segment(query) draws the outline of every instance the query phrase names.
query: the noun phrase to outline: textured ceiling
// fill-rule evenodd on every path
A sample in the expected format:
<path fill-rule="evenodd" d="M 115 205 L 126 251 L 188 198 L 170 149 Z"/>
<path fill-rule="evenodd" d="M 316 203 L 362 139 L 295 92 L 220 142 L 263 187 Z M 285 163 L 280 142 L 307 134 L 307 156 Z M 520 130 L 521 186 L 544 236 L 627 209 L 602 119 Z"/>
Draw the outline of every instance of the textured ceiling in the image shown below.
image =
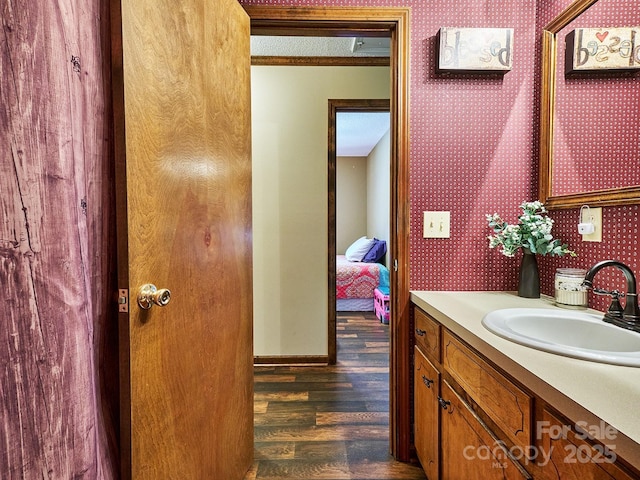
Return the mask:
<path fill-rule="evenodd" d="M 326 56 L 343 57 L 366 56 L 389 56 L 389 38 L 365 38 L 319 37 L 270 36 L 251 36 L 251 54 L 255 56 Z M 389 112 L 339 112 L 337 116 L 337 139 L 336 152 L 338 156 L 367 156 L 389 128 Z"/>
<path fill-rule="evenodd" d="M 338 112 L 336 122 L 337 123 L 336 130 L 337 139 L 336 152 L 336 156 L 357 156 L 359 157 L 368 156 L 371 151 L 390 127 L 390 116 L 389 112 Z"/>
<path fill-rule="evenodd" d="M 289 36 L 251 36 L 251 54 L 255 56 L 332 56 L 341 57 L 364 56 L 389 56 L 390 38 L 365 38 Z"/>

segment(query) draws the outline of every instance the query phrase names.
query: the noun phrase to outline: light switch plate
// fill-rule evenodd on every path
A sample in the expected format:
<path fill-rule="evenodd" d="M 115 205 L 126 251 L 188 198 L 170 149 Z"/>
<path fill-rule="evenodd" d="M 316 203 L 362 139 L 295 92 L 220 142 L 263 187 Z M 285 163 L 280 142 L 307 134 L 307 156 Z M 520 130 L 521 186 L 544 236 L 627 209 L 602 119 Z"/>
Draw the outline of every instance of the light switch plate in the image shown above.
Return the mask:
<path fill-rule="evenodd" d="M 602 242 L 602 208 L 598 207 L 599 208 L 583 208 L 581 215 L 581 223 L 592 223 L 595 228 L 593 233 L 591 234 L 582 235 L 582 240 L 592 242 Z"/>
<path fill-rule="evenodd" d="M 423 238 L 450 238 L 450 211 L 424 211 Z"/>

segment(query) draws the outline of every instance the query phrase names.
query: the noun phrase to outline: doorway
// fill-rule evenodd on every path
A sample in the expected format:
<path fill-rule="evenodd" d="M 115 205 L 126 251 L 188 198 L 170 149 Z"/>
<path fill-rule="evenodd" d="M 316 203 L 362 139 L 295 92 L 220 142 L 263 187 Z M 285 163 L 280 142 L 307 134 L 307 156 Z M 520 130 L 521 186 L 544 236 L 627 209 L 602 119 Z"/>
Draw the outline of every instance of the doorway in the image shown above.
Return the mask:
<path fill-rule="evenodd" d="M 245 6 L 251 21 L 251 33 L 261 35 L 353 36 L 362 37 L 390 37 L 391 51 L 390 61 L 391 79 L 390 111 L 391 115 L 391 216 L 390 235 L 391 263 L 390 280 L 392 296 L 391 310 L 393 318 L 393 326 L 390 330 L 390 443 L 392 454 L 399 460 L 408 461 L 410 457 L 410 408 L 410 385 L 411 381 L 409 340 L 411 331 L 409 313 L 409 221 L 408 188 L 409 166 L 408 103 L 409 8 L 383 8 L 279 7 Z M 328 288 L 335 288 L 335 283 Z"/>
<path fill-rule="evenodd" d="M 328 350 L 329 364 L 335 364 L 337 360 L 337 339 L 336 320 L 338 308 L 338 303 L 335 285 L 337 279 L 336 254 L 342 249 L 337 249 L 338 242 L 338 211 L 337 206 L 338 186 L 338 158 L 340 154 L 338 150 L 338 118 L 341 113 L 365 113 L 390 112 L 390 100 L 380 99 L 343 99 L 341 100 L 329 100 L 328 129 L 329 135 L 328 144 L 328 274 L 329 295 L 328 300 L 329 307 L 328 314 Z M 390 244 L 388 230 L 385 235 L 379 236 Z M 390 181 L 390 169 L 387 169 L 386 182 Z M 388 207 L 385 221 L 389 222 Z M 390 201 L 388 193 L 385 200 Z M 389 267 L 389 261 L 386 266 Z"/>

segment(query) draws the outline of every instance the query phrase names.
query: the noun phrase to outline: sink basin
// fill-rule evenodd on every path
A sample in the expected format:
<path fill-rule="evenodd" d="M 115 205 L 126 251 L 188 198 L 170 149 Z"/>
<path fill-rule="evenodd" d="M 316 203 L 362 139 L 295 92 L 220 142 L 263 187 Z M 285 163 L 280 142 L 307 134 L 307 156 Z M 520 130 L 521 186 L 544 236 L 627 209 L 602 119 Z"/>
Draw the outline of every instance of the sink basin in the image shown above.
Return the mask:
<path fill-rule="evenodd" d="M 603 363 L 640 367 L 640 334 L 603 322 L 601 314 L 593 314 L 582 311 L 574 311 L 550 308 L 512 308 L 492 311 L 483 318 L 482 323 L 489 331 L 508 340 L 533 348 L 565 356 Z"/>

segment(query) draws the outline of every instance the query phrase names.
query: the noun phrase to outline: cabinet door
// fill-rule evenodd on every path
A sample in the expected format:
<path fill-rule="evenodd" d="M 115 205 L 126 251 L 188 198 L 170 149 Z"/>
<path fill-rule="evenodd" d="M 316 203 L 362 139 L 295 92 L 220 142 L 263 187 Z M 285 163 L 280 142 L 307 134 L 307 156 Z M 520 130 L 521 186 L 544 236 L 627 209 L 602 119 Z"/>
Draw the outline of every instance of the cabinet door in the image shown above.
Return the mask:
<path fill-rule="evenodd" d="M 593 446 L 585 442 L 583 434 L 575 432 L 573 426 L 564 424 L 546 409 L 543 414 L 543 424 L 545 428 L 542 438 L 542 458 L 538 458 L 538 463 L 543 465 L 544 479 L 549 480 L 561 479 L 566 480 L 632 480 L 632 476 L 628 475 L 615 465 L 615 452 L 600 445 Z"/>
<path fill-rule="evenodd" d="M 464 400 L 456 394 L 444 379 L 441 383 L 441 412 L 442 478 L 449 480 L 481 480 L 528 479 L 532 478 L 521 466 L 515 463 L 504 446 Z"/>
<path fill-rule="evenodd" d="M 438 459 L 439 443 L 439 411 L 438 396 L 440 381 L 440 374 L 416 345 L 414 352 L 414 410 L 415 416 L 414 425 L 415 445 L 420 462 L 428 478 L 434 480 L 439 478 L 439 463 Z"/>
<path fill-rule="evenodd" d="M 531 424 L 533 400 L 530 396 L 490 365 L 486 361 L 457 339 L 450 332 L 445 331 L 443 335 L 443 367 L 466 393 L 495 423 L 513 443 L 523 449 L 527 449 L 531 444 Z"/>

